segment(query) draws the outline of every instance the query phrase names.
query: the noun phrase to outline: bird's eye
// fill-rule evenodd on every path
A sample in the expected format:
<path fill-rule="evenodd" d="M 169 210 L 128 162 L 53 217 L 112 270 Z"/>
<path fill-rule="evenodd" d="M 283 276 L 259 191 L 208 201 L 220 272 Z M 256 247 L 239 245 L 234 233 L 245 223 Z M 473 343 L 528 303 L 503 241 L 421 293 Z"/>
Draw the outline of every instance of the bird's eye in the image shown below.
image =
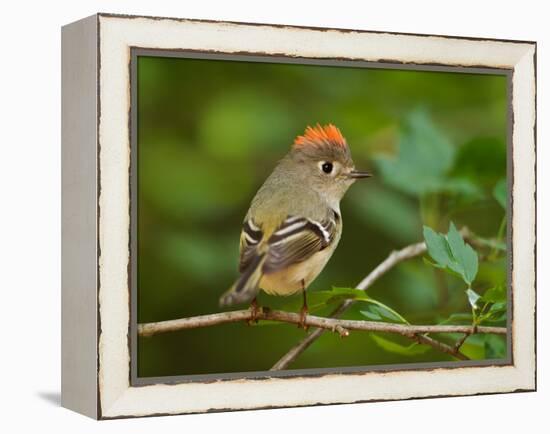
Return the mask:
<path fill-rule="evenodd" d="M 322 171 L 327 174 L 329 174 L 332 172 L 333 168 L 333 164 L 330 162 L 324 162 L 321 166 Z"/>

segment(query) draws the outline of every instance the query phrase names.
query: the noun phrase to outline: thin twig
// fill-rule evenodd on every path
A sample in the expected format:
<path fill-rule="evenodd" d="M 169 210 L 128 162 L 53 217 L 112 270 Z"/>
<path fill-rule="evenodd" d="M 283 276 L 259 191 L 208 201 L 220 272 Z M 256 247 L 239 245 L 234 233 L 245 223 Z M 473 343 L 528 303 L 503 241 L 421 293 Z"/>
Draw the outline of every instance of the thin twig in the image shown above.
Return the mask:
<path fill-rule="evenodd" d="M 491 253 L 489 256 L 496 254 L 497 251 L 506 251 L 506 245 L 503 241 L 499 241 L 502 235 L 498 236 L 495 238 L 488 238 L 490 239 L 480 237 L 471 231 L 465 226 L 460 231 L 464 238 L 468 239 L 468 242 L 475 247 L 482 248 L 491 248 Z M 499 226 L 499 234 L 502 230 L 502 223 L 500 228 Z M 506 218 L 502 221 L 506 224 Z"/>
<path fill-rule="evenodd" d="M 414 325 L 357 320 L 349 320 L 306 315 L 304 325 L 333 331 L 343 335 L 350 330 L 393 333 L 412 338 L 417 334 L 432 333 L 471 333 L 471 326 L 463 325 Z M 161 333 L 212 326 L 227 323 L 246 321 L 253 318 L 253 310 L 247 309 L 221 313 L 164 321 L 140 324 L 138 326 L 138 335 L 143 336 L 149 336 Z M 268 320 L 296 324 L 301 324 L 301 315 L 297 313 L 284 311 L 261 308 L 254 317 L 259 320 Z M 476 333 L 506 334 L 506 327 L 485 327 L 479 326 Z"/>
<path fill-rule="evenodd" d="M 396 265 L 408 259 L 422 255 L 428 250 L 424 242 L 420 242 L 406 247 L 397 251 L 394 251 L 362 280 L 355 288 L 365 290 L 377 280 Z M 324 333 L 325 329 L 315 329 L 293 347 L 272 366 L 271 370 L 281 370 L 286 368 L 303 352 L 316 340 Z M 339 305 L 330 315 L 332 317 L 338 317 L 344 313 L 353 303 L 353 299 L 348 299 Z"/>
<path fill-rule="evenodd" d="M 371 286 L 375 281 L 400 262 L 420 255 L 426 252 L 427 248 L 424 242 L 414 244 L 410 245 L 398 251 L 394 251 L 358 284 L 356 288 L 364 290 Z"/>
<path fill-rule="evenodd" d="M 422 334 L 414 335 L 414 340 L 420 343 L 429 345 L 441 351 L 451 355 L 456 358 L 460 360 L 469 360 L 469 358 L 460 351 L 460 347 L 452 347 L 440 341 L 434 339 L 426 335 Z"/>
<path fill-rule="evenodd" d="M 211 326 L 219 324 L 243 321 L 271 320 L 314 327 L 315 329 L 280 359 L 270 370 L 277 370 L 284 369 L 291 363 L 317 339 L 326 329 L 337 333 L 342 337 L 348 336 L 350 330 L 393 333 L 401 335 L 420 343 L 427 344 L 438 350 L 449 354 L 461 360 L 468 360 L 467 356 L 460 352 L 460 348 L 468 336 L 477 333 L 507 334 L 507 330 L 503 327 L 478 327 L 473 329 L 469 326 L 457 325 L 414 325 L 338 319 L 355 301 L 350 299 L 340 304 L 331 314 L 329 318 L 307 315 L 303 324 L 301 315 L 292 312 L 274 311 L 263 307 L 260 312 L 253 313 L 250 309 L 143 324 L 138 324 L 138 335 L 147 336 L 173 331 Z M 424 254 L 427 249 L 424 242 L 410 245 L 400 250 L 393 252 L 357 285 L 358 289 L 366 290 L 378 279 L 396 265 L 403 261 Z M 464 337 L 457 342 L 453 347 L 428 336 L 427 333 L 463 333 Z M 463 235 L 467 236 L 468 232 L 464 230 Z"/>
<path fill-rule="evenodd" d="M 282 358 L 278 360 L 276 364 L 271 367 L 270 370 L 280 370 L 284 369 L 298 357 L 303 352 L 317 339 L 324 333 L 325 329 L 318 328 L 311 332 L 285 354 Z M 340 304 L 328 317 L 338 318 L 351 304 L 351 300 L 347 300 Z"/>
<path fill-rule="evenodd" d="M 471 335 L 475 334 L 478 326 L 477 325 L 473 325 L 470 330 L 470 331 L 466 333 L 456 342 L 454 346 L 454 351 L 458 353 L 460 349 L 465 342 Z"/>

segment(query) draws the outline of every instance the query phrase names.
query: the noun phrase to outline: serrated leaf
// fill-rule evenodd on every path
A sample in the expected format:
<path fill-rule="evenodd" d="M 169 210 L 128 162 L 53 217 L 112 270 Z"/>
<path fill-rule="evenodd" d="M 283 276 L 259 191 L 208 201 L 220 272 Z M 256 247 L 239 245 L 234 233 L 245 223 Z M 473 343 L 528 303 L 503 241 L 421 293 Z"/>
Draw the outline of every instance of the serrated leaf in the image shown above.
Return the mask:
<path fill-rule="evenodd" d="M 477 303 L 480 299 L 482 297 L 470 288 L 469 287 L 466 291 L 467 296 L 470 304 L 473 309 L 477 309 L 478 308 Z"/>
<path fill-rule="evenodd" d="M 444 268 L 453 273 L 459 276 L 470 286 L 477 274 L 478 270 L 478 258 L 477 254 L 473 248 L 465 242 L 453 223 L 451 221 L 448 233 L 445 235 L 437 233 L 427 226 L 424 226 L 424 237 L 429 254 L 439 267 Z"/>
<path fill-rule="evenodd" d="M 423 231 L 425 241 L 427 246 L 428 252 L 434 261 L 440 266 L 444 268 L 449 267 L 453 260 L 451 254 L 447 241 L 444 235 L 437 233 L 428 226 L 424 226 Z"/>
<path fill-rule="evenodd" d="M 427 352 L 431 347 L 427 345 L 414 343 L 408 346 L 405 346 L 384 338 L 378 335 L 372 334 L 371 337 L 378 346 L 387 351 L 393 353 L 405 356 L 411 356 L 423 354 Z"/>
<path fill-rule="evenodd" d="M 451 221 L 447 238 L 451 252 L 455 260 L 453 266 L 456 262 L 456 266 L 453 270 L 463 275 L 464 279 L 470 286 L 477 274 L 478 268 L 478 258 L 477 254 L 470 245 L 466 244 L 453 223 Z"/>

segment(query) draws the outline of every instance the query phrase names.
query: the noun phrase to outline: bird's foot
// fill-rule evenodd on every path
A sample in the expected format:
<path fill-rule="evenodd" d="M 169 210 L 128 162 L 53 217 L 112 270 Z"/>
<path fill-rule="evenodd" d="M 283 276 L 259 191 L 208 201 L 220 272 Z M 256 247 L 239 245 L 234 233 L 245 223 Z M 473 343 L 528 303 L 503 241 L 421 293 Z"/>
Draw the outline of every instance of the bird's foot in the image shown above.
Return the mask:
<path fill-rule="evenodd" d="M 306 321 L 308 313 L 308 309 L 307 305 L 303 305 L 300 311 L 300 320 L 298 324 L 298 328 L 302 328 L 307 331 L 309 327 L 306 323 Z"/>
<path fill-rule="evenodd" d="M 249 326 L 253 323 L 258 323 L 259 319 L 258 321 L 259 314 L 262 308 L 258 305 L 256 298 L 254 298 L 251 303 L 250 307 L 251 313 L 251 317 L 248 319 L 246 321 Z"/>

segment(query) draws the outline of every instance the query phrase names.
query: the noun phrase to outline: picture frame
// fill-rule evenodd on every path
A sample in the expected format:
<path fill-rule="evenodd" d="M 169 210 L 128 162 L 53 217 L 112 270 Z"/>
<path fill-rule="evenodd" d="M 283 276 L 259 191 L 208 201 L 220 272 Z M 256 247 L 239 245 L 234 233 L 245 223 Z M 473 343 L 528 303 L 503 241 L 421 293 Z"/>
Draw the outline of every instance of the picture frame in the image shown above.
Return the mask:
<path fill-rule="evenodd" d="M 104 14 L 97 14 L 63 27 L 62 41 L 62 405 L 90 417 L 100 419 L 359 402 L 530 391 L 536 390 L 536 342 L 535 337 L 536 293 L 536 42 L 520 41 L 240 23 Z M 136 105 L 136 57 L 143 54 L 195 58 L 210 58 L 322 65 L 331 64 L 381 68 L 477 73 L 498 72 L 508 77 L 509 92 L 508 141 L 508 201 L 509 285 L 508 356 L 505 361 L 467 362 L 345 369 L 304 370 L 180 378 L 139 379 L 136 373 L 138 331 L 136 293 L 137 274 L 135 209 L 137 200 Z"/>

